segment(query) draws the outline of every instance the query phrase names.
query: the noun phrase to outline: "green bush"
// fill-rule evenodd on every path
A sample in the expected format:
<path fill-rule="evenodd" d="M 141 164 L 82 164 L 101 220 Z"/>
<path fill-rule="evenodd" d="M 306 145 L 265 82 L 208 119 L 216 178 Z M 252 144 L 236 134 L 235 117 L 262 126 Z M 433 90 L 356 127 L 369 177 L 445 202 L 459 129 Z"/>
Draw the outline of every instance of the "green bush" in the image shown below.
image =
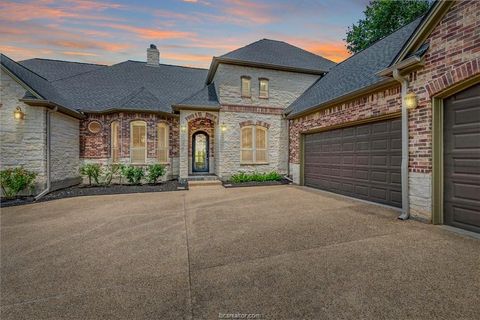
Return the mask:
<path fill-rule="evenodd" d="M 233 183 L 252 182 L 277 181 L 282 180 L 282 175 L 274 171 L 273 171 L 266 173 L 262 173 L 254 172 L 252 173 L 240 172 L 231 176 L 230 181 L 235 182 Z"/>
<path fill-rule="evenodd" d="M 149 183 L 157 183 L 158 179 L 164 175 L 166 171 L 166 167 L 164 165 L 158 164 L 153 164 L 148 167 L 147 179 Z"/>
<path fill-rule="evenodd" d="M 141 180 L 145 175 L 145 173 L 142 167 L 126 166 L 125 167 L 122 173 L 130 184 L 139 184 Z"/>
<path fill-rule="evenodd" d="M 104 174 L 103 181 L 105 185 L 110 185 L 113 179 L 118 173 L 121 179 L 121 171 L 122 165 L 120 164 L 112 164 L 108 166 L 107 166 L 104 172 L 106 172 Z"/>
<path fill-rule="evenodd" d="M 80 169 L 80 173 L 83 175 L 88 177 L 90 186 L 92 183 L 92 179 L 94 180 L 96 184 L 100 184 L 99 180 L 99 176 L 100 178 L 102 172 L 102 168 L 100 164 L 94 163 L 96 164 L 91 163 L 89 164 L 84 164 Z"/>
<path fill-rule="evenodd" d="M 33 188 L 34 182 L 37 175 L 36 173 L 28 171 L 20 167 L 15 168 L 0 170 L 0 185 L 5 197 L 10 198 L 15 197 L 20 192 L 28 188 Z"/>

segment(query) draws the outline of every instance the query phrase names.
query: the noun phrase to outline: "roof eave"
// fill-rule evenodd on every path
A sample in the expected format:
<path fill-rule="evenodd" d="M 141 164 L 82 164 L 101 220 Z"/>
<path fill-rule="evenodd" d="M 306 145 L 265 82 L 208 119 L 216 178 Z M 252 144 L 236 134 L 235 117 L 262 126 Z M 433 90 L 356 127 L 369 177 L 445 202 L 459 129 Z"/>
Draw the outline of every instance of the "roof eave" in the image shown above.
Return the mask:
<path fill-rule="evenodd" d="M 376 73 L 376 75 L 380 76 L 391 77 L 394 69 L 398 69 L 399 71 L 403 71 L 403 73 L 405 73 L 412 70 L 423 66 L 424 65 L 424 61 L 425 60 L 420 57 L 416 56 L 412 56 L 400 62 L 382 70 Z"/>
<path fill-rule="evenodd" d="M 79 119 L 83 119 L 86 117 L 82 113 L 65 107 L 63 106 L 48 100 L 42 99 L 35 99 L 21 98 L 23 99 L 18 99 L 28 105 L 33 106 L 37 106 L 51 108 L 51 109 L 56 108 L 59 112 L 73 117 Z"/>
<path fill-rule="evenodd" d="M 172 113 L 168 111 L 152 110 L 143 109 L 123 108 L 117 108 L 113 107 L 115 108 L 110 108 L 102 110 L 82 110 L 83 113 L 92 114 L 106 114 L 115 113 L 126 112 L 139 113 L 143 113 L 162 114 L 172 116 L 177 116 Z"/>
<path fill-rule="evenodd" d="M 392 78 L 386 78 L 380 82 L 346 94 L 321 104 L 316 105 L 308 108 L 297 113 L 293 113 L 290 110 L 286 115 L 287 119 L 292 119 L 307 115 L 315 112 L 322 109 L 351 100 L 355 99 L 367 94 L 380 90 L 384 88 L 392 87 L 394 85 L 399 83 Z"/>
<path fill-rule="evenodd" d="M 38 98 L 43 100 L 45 98 L 41 95 L 35 90 L 29 86 L 26 82 L 22 80 L 6 67 L 5 65 L 1 64 L 0 65 L 1 69 L 5 72 L 11 77 L 19 84 Z"/>

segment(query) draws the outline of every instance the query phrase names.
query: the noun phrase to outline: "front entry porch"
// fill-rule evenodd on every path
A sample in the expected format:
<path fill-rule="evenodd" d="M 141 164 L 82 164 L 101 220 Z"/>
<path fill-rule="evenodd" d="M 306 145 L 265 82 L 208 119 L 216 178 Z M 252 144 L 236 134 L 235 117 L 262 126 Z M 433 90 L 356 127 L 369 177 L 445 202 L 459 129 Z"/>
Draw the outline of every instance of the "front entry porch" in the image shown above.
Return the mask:
<path fill-rule="evenodd" d="M 197 111 L 181 110 L 180 115 L 180 177 L 185 179 L 194 176 L 208 176 L 216 174 L 215 160 L 217 152 L 217 148 L 218 116 L 218 112 L 201 112 Z"/>

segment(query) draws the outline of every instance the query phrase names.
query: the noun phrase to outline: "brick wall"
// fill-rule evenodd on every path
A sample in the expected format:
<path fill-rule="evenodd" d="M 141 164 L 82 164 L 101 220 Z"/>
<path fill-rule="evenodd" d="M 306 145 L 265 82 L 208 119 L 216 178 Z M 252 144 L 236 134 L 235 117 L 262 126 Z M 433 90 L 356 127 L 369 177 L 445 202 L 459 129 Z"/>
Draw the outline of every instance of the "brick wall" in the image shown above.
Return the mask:
<path fill-rule="evenodd" d="M 192 137 L 195 132 L 199 131 L 203 131 L 207 133 L 209 137 L 209 156 L 210 158 L 214 157 L 215 131 L 215 123 L 211 119 L 203 118 L 197 118 L 188 122 L 189 141 L 188 148 L 188 154 L 191 158 L 192 154 Z"/>
<path fill-rule="evenodd" d="M 111 152 L 110 140 L 111 123 L 115 121 L 119 122 L 119 128 L 120 158 L 129 158 L 130 154 L 130 122 L 139 120 L 147 122 L 147 158 L 155 159 L 157 155 L 156 153 L 157 139 L 157 124 L 161 122 L 169 123 L 169 155 L 171 159 L 179 156 L 179 129 L 178 118 L 176 117 L 150 113 L 124 113 L 100 114 L 87 114 L 87 119 L 80 121 L 80 157 L 84 159 L 105 159 L 110 158 Z M 98 133 L 91 133 L 88 129 L 88 124 L 94 120 L 100 122 L 102 126 L 102 130 Z"/>

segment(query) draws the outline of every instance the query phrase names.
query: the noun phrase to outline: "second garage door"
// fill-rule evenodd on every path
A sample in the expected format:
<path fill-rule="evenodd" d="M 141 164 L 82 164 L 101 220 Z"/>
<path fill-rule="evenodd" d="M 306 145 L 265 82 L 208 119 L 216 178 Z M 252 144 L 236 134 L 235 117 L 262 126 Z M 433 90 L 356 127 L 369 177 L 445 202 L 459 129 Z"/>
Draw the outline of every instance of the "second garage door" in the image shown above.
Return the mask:
<path fill-rule="evenodd" d="M 304 142 L 304 185 L 341 194 L 397 207 L 401 207 L 401 122 L 400 118 L 381 121 L 306 135 Z"/>

